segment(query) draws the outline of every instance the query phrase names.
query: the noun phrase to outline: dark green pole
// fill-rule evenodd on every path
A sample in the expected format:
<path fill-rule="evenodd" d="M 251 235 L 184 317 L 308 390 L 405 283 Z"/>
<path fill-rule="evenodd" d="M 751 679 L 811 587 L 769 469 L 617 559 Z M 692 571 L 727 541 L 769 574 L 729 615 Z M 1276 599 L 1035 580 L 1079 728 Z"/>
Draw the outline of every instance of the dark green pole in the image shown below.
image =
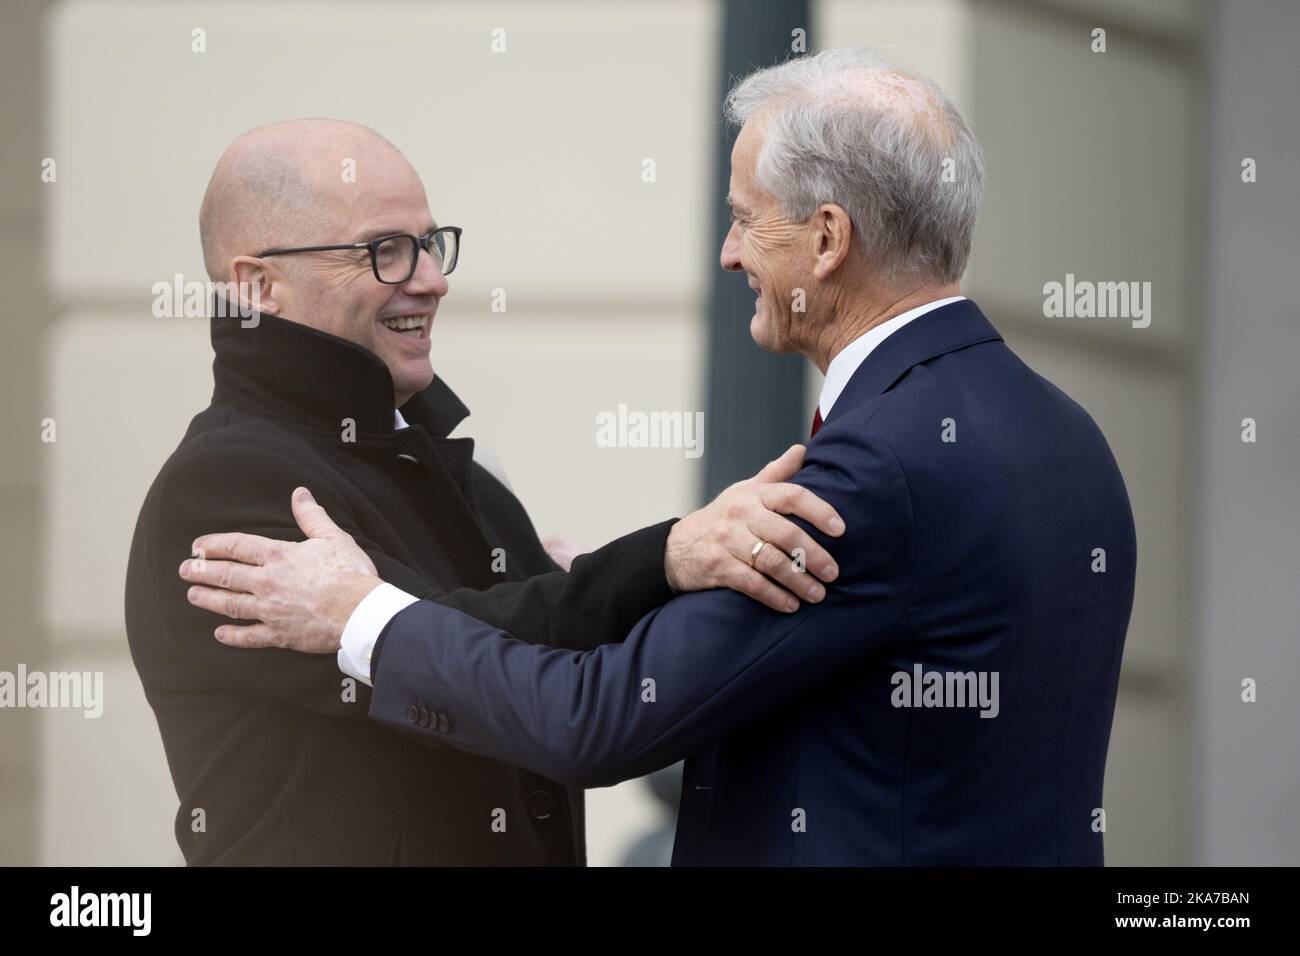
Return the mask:
<path fill-rule="evenodd" d="M 709 307 L 709 343 L 704 492 L 707 500 L 730 483 L 748 476 L 795 441 L 806 438 L 812 412 L 804 398 L 805 359 L 796 355 L 772 355 L 759 348 L 749 336 L 754 297 L 743 274 L 725 273 L 715 264 Z M 722 99 L 734 80 L 753 70 L 801 54 L 794 50 L 795 30 L 803 30 L 804 50 L 810 49 L 809 3 L 804 0 L 725 0 L 718 115 Z M 730 154 L 737 131 L 719 126 L 714 183 L 714 250 L 718 251 L 729 228 L 729 214 L 725 204 L 730 175 Z"/>

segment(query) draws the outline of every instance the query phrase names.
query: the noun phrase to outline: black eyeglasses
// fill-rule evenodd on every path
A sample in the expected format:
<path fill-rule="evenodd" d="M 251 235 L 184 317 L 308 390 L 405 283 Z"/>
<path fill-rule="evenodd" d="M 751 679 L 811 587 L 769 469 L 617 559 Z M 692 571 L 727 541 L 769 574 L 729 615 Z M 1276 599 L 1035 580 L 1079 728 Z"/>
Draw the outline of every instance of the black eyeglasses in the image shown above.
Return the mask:
<path fill-rule="evenodd" d="M 368 249 L 373 273 L 378 281 L 385 284 L 403 284 L 412 277 L 417 267 L 420 249 L 427 251 L 444 276 L 452 273 L 457 263 L 462 228 L 454 226 L 438 227 L 419 237 L 408 234 L 397 234 L 381 237 L 365 242 L 289 248 L 274 248 L 258 253 L 257 258 L 289 254 L 358 249 Z"/>

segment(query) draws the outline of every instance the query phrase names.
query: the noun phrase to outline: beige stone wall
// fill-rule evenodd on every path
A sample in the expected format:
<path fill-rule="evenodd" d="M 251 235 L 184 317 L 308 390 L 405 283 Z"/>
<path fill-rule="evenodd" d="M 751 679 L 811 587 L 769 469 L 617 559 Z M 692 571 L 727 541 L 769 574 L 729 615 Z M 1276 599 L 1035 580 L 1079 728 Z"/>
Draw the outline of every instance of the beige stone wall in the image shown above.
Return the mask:
<path fill-rule="evenodd" d="M 195 215 L 212 164 L 230 138 L 259 123 L 292 116 L 332 115 L 367 122 L 401 146 L 424 178 L 435 217 L 465 227 L 464 257 L 433 333 L 435 365 L 475 412 L 464 430 L 490 445 L 543 532 L 560 531 L 587 545 L 692 506 L 702 464 L 674 450 L 603 450 L 594 445 L 594 415 L 623 403 L 648 410 L 701 408 L 705 295 L 717 258 L 709 211 L 720 6 L 712 2 L 376 3 L 178 3 L 75 0 L 17 16 L 3 43 L 5 141 L 22 147 L 6 157 L 0 196 L 8 309 L 1 327 L 7 399 L 0 411 L 9 449 L 0 467 L 7 546 L 0 580 L 11 615 L 1 663 L 105 672 L 106 710 L 98 722 L 59 712 L 0 714 L 0 863 L 170 863 L 179 859 L 170 831 L 175 802 L 156 729 L 126 654 L 121 596 L 129 536 L 144 489 L 211 388 L 205 322 L 151 317 L 151 286 L 176 274 L 202 280 Z M 1183 862 L 1187 669 L 1186 402 L 1195 345 L 1197 65 L 1190 48 L 1199 24 L 1196 3 L 1012 2 L 1008 0 L 820 0 L 813 28 L 817 46 L 882 42 L 938 80 L 965 105 L 989 151 L 989 186 L 969 286 L 1018 352 L 1092 411 L 1115 448 L 1138 514 L 1141 573 L 1107 778 L 1111 862 Z M 1041 317 L 1042 284 L 1070 271 L 1087 278 L 1152 280 L 1157 313 L 1151 329 L 1055 324 Z M 592 862 L 611 863 L 655 813 L 637 783 L 591 794 Z M 1099 17 L 1112 26 L 1108 54 L 1089 54 L 1087 32 Z M 39 183 L 39 160 L 56 158 L 58 182 Z M 56 419 L 58 442 L 39 443 L 39 420 Z M 491 311 L 492 289 L 506 290 L 507 312 Z M 506 53 L 491 52 L 492 29 L 505 29 Z M 193 29 L 205 30 L 206 53 L 191 51 Z M 641 182 L 645 158 L 655 160 L 656 183 Z"/>

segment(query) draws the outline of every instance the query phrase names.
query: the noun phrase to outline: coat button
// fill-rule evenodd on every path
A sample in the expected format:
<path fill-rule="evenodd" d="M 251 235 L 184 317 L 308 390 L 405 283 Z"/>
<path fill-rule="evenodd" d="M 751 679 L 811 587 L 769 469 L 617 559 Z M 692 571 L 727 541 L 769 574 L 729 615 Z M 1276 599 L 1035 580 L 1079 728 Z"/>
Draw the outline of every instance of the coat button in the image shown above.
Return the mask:
<path fill-rule="evenodd" d="M 428 709 L 421 707 L 419 714 L 419 725 L 425 727 L 429 726 L 433 716 L 431 712 Z"/>
<path fill-rule="evenodd" d="M 538 821 L 549 819 L 555 810 L 555 796 L 548 790 L 539 790 L 531 793 L 528 799 L 528 808 L 531 816 Z"/>
<path fill-rule="evenodd" d="M 414 724 L 418 722 L 419 718 L 419 710 L 415 704 L 413 704 L 408 706 L 407 717 L 408 722 Z"/>
<path fill-rule="evenodd" d="M 398 453 L 397 460 L 407 467 L 413 469 L 419 469 L 421 466 L 419 460 L 414 456 L 408 453 Z"/>
<path fill-rule="evenodd" d="M 449 732 L 451 727 L 449 719 L 446 714 L 439 714 L 437 717 L 437 728 L 440 732 L 447 733 Z"/>

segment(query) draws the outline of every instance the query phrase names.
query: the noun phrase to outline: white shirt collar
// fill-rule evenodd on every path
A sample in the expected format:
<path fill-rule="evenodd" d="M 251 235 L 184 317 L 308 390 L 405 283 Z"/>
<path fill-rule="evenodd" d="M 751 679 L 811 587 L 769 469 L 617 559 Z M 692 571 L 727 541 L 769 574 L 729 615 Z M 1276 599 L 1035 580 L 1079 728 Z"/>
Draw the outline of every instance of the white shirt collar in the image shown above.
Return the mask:
<path fill-rule="evenodd" d="M 401 430 L 410 427 L 402 415 L 399 409 L 395 409 L 395 430 Z"/>
<path fill-rule="evenodd" d="M 872 351 L 890 335 L 910 322 L 931 311 L 966 298 L 962 296 L 954 296 L 921 305 L 888 320 L 872 328 L 854 340 L 832 359 L 828 367 L 818 406 L 823 421 L 827 418 L 834 404 L 856 371 Z"/>

